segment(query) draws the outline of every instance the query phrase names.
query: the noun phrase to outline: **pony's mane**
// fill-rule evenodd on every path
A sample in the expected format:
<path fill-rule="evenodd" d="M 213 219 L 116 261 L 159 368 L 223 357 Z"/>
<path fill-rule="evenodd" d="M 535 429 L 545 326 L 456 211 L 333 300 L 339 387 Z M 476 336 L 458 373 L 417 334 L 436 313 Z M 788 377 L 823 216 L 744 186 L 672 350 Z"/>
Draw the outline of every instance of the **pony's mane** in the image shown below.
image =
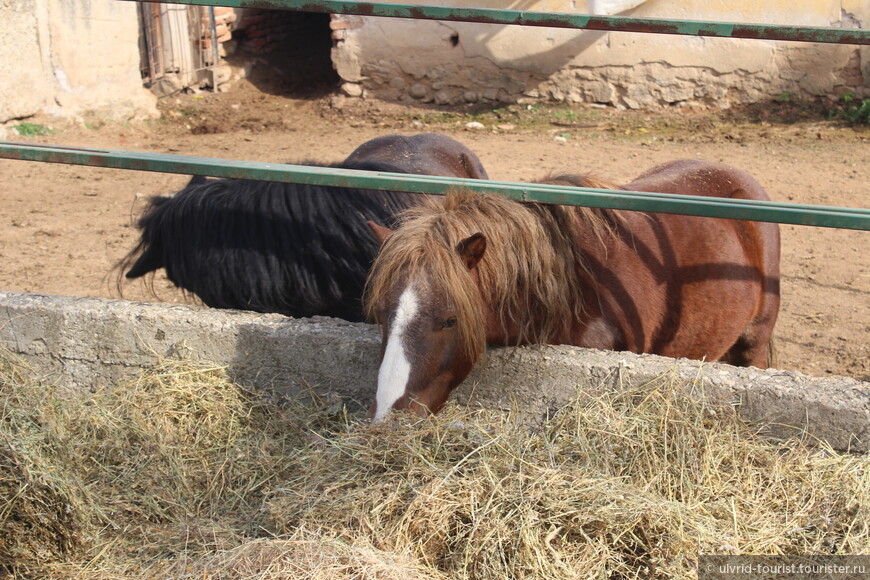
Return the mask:
<path fill-rule="evenodd" d="M 605 208 L 594 208 L 582 206 L 570 206 L 531 204 L 540 210 L 547 210 L 552 214 L 570 214 L 574 217 L 571 221 L 576 227 L 580 225 L 603 242 L 605 237 L 613 235 L 617 224 L 622 222 L 621 214 L 613 210 Z M 624 188 L 610 181 L 588 174 L 562 174 L 551 174 L 537 182 L 542 184 L 561 185 L 577 187 L 620 190 Z"/>
<path fill-rule="evenodd" d="M 152 197 L 139 220 L 140 238 L 137 245 L 118 265 L 118 288 L 122 276 L 135 279 L 164 267 L 171 282 L 213 307 L 281 313 L 292 316 L 309 316 L 326 312 L 350 320 L 362 320 L 360 297 L 368 267 L 379 248 L 365 223 L 369 220 L 389 225 L 393 216 L 420 199 L 416 194 L 313 185 L 233 179 L 194 179 L 173 197 Z M 400 168 L 387 162 L 365 162 L 332 164 L 336 167 L 374 171 L 405 172 Z"/>
<path fill-rule="evenodd" d="M 518 203 L 497 195 L 455 191 L 442 200 L 432 199 L 399 215 L 399 228 L 384 244 L 370 272 L 364 296 L 365 309 L 370 319 L 376 320 L 377 305 L 400 280 L 424 276 L 443 284 L 455 303 L 462 342 L 469 356 L 476 357 L 484 352 L 486 344 L 483 296 L 494 312 L 500 313 L 502 328 L 515 327 L 518 331 L 518 343 L 539 343 L 563 333 L 582 312 L 580 273 L 583 258 L 576 247 L 578 227 L 593 228 L 596 236 L 610 235 L 612 219 L 607 211 L 551 205 Z M 470 274 L 457 253 L 456 245 L 477 232 L 487 237 L 487 248 L 478 268 L 480 292 L 476 290 Z M 581 176 L 560 175 L 548 178 L 546 182 L 607 188 L 616 187 Z"/>

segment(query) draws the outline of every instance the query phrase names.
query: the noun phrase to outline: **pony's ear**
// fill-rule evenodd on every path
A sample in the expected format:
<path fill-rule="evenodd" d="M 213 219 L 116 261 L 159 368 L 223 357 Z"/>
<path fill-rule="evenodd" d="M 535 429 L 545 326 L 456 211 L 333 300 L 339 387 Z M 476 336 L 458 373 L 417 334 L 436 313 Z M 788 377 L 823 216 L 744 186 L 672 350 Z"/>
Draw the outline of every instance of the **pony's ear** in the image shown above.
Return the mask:
<path fill-rule="evenodd" d="M 380 245 L 383 245 L 387 239 L 393 232 L 393 230 L 380 225 L 373 221 L 368 221 L 367 224 L 374 237 Z"/>
<path fill-rule="evenodd" d="M 457 244 L 456 249 L 460 257 L 468 269 L 473 269 L 479 263 L 483 256 L 487 245 L 486 237 L 481 233 L 477 233 L 463 240 Z"/>

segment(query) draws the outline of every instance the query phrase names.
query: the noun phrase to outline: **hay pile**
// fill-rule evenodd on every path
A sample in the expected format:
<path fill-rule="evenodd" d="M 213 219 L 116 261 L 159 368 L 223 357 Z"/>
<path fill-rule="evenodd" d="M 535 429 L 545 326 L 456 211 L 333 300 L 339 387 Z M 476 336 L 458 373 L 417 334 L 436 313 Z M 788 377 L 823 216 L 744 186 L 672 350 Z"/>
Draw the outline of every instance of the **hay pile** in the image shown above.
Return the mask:
<path fill-rule="evenodd" d="M 230 578 L 395 579 L 639 577 L 690 577 L 698 553 L 839 554 L 870 553 L 870 458 L 841 455 L 797 441 L 773 443 L 761 440 L 727 408 L 710 407 L 684 396 L 668 377 L 629 393 L 580 398 L 535 433 L 500 415 L 449 408 L 436 419 L 412 422 L 406 417 L 375 427 L 357 424 L 341 407 L 289 402 L 271 394 L 250 392 L 229 381 L 221 369 L 172 362 L 114 390 L 72 399 L 35 380 L 9 355 L 0 356 L 0 573 L 57 578 Z"/>

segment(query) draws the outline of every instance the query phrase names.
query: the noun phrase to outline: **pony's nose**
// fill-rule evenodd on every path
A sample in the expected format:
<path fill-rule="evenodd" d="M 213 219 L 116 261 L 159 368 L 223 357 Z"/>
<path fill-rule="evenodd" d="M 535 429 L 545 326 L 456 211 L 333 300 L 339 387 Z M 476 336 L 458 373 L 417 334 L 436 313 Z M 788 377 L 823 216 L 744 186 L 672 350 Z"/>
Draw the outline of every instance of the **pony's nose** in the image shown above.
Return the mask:
<path fill-rule="evenodd" d="M 413 400 L 406 408 L 414 414 L 420 417 L 427 417 L 434 414 L 432 410 L 429 405 L 423 402 L 418 399 Z"/>
<path fill-rule="evenodd" d="M 403 396 L 390 409 L 383 413 L 378 418 L 378 412 L 377 401 L 373 401 L 368 410 L 367 417 L 374 423 L 380 423 L 394 410 L 404 411 L 420 417 L 426 417 L 434 414 L 433 410 L 424 402 L 415 398 L 413 399 Z"/>

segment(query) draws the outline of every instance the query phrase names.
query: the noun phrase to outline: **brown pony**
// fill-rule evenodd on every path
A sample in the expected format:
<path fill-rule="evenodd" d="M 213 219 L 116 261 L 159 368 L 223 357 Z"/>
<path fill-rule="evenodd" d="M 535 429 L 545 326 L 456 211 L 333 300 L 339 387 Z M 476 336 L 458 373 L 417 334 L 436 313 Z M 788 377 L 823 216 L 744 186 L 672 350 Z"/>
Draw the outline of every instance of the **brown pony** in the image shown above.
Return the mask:
<path fill-rule="evenodd" d="M 769 346 L 779 307 L 779 230 L 776 224 L 712 218 L 514 202 L 495 195 L 457 192 L 403 212 L 397 231 L 369 224 L 383 246 L 368 276 L 364 299 L 368 316 L 383 326 L 383 346 L 376 398 L 370 413 L 379 421 L 393 408 L 410 409 L 421 414 L 439 412 L 453 388 L 462 382 L 488 345 L 560 344 L 728 362 L 736 365 L 766 367 L 770 363 Z M 622 188 L 628 190 L 758 200 L 770 199 L 756 180 L 746 173 L 727 165 L 684 159 L 656 167 Z M 619 187 L 583 176 L 562 175 L 547 179 L 545 183 L 614 189 Z"/>

